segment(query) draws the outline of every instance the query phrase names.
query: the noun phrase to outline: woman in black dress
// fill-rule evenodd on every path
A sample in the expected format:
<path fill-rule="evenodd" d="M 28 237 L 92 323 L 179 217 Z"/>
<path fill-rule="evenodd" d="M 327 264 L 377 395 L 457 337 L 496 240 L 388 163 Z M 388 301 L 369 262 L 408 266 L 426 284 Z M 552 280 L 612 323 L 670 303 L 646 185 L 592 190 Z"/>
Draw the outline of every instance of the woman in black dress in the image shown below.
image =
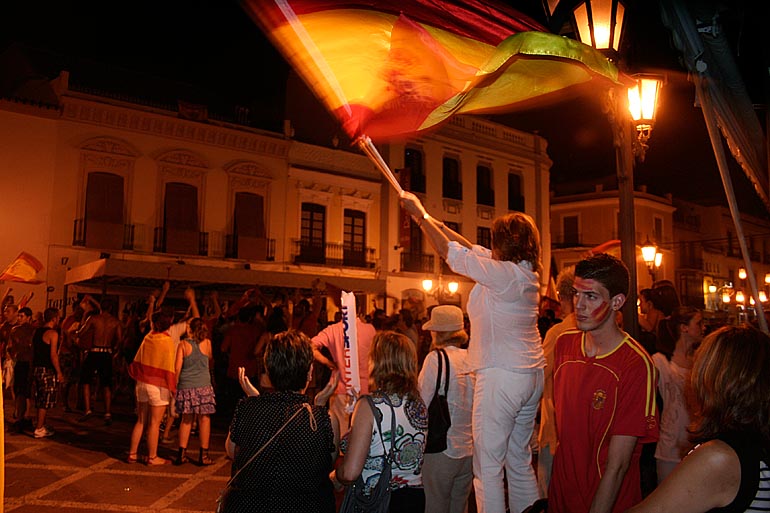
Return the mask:
<path fill-rule="evenodd" d="M 242 386 L 249 396 L 245 398 L 237 405 L 226 443 L 227 455 L 233 459 L 232 475 L 244 468 L 235 478 L 224 502 L 223 512 L 258 511 L 268 513 L 335 512 L 335 500 L 329 474 L 336 456 L 337 431 L 333 428 L 326 404 L 337 383 L 336 375 L 316 397 L 314 406 L 310 405 L 304 393 L 312 374 L 313 353 L 310 341 L 303 333 L 291 330 L 275 335 L 267 344 L 264 359 L 266 370 L 275 391 L 260 395 L 243 374 L 239 372 Z M 249 463 L 252 456 L 261 450 L 259 454 Z"/>

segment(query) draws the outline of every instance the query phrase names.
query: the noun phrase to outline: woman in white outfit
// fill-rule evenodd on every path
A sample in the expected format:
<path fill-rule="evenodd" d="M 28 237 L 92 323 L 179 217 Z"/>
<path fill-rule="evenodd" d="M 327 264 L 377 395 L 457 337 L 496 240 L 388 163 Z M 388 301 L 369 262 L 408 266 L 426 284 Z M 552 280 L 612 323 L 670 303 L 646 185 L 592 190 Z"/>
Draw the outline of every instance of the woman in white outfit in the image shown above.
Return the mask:
<path fill-rule="evenodd" d="M 658 390 L 663 400 L 660 428 L 660 437 L 655 450 L 658 484 L 666 478 L 693 447 L 688 430 L 691 421 L 686 392 L 689 382 L 695 351 L 699 346 L 703 338 L 704 324 L 702 315 L 697 308 L 684 306 L 676 308 L 670 317 L 661 321 L 660 337 L 664 342 L 666 347 L 674 347 L 673 354 L 670 358 L 660 352 L 653 354 L 652 359 L 659 373 Z"/>
<path fill-rule="evenodd" d="M 402 206 L 412 215 L 440 256 L 445 259 L 453 271 L 473 279 L 476 283 L 469 296 L 467 309 L 471 324 L 471 338 L 468 351 L 469 370 L 476 373 L 472 413 L 474 488 L 478 513 L 498 513 L 506 510 L 504 474 L 508 484 L 508 501 L 511 513 L 520 513 L 539 498 L 536 479 L 531 463 L 530 441 L 533 431 L 538 404 L 543 388 L 543 371 L 545 364 L 540 336 L 536 326 L 539 300 L 540 244 L 538 230 L 530 216 L 519 212 L 510 213 L 492 221 L 492 250 L 471 243 L 466 239 L 429 215 L 417 196 L 405 191 L 401 197 Z"/>
<path fill-rule="evenodd" d="M 432 333 L 432 349 L 444 349 L 449 362 L 447 400 L 451 422 L 447 435 L 447 449 L 438 453 L 425 453 L 422 470 L 426 502 L 425 513 L 466 513 L 473 478 L 472 465 L 472 453 L 473 449 L 471 421 L 473 392 L 473 376 L 468 372 L 466 362 L 467 350 L 461 348 L 468 343 L 468 336 L 463 327 L 464 322 L 462 309 L 451 305 L 441 305 L 432 309 L 430 320 L 423 325 L 423 329 Z M 440 354 L 433 350 L 426 357 L 418 379 L 420 394 L 426 405 L 430 404 L 436 391 Z M 443 364 L 439 393 L 443 395 L 447 369 Z"/>

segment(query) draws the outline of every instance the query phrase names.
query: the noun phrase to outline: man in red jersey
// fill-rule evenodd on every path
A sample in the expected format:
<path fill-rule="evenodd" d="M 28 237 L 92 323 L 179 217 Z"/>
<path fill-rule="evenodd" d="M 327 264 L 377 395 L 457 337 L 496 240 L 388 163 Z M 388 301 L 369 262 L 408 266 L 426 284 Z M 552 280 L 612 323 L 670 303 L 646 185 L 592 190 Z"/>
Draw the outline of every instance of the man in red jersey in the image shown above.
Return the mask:
<path fill-rule="evenodd" d="M 620 329 L 615 321 L 616 312 L 624 305 L 629 286 L 628 270 L 620 260 L 607 254 L 598 254 L 583 260 L 575 266 L 574 298 L 577 329 L 564 332 L 556 342 L 554 369 L 554 401 L 559 445 L 555 456 L 548 498 L 548 513 L 600 513 L 621 512 L 641 501 L 639 460 L 642 444 L 656 441 L 658 437 L 658 422 L 655 395 L 657 376 L 650 357 L 641 345 Z"/>

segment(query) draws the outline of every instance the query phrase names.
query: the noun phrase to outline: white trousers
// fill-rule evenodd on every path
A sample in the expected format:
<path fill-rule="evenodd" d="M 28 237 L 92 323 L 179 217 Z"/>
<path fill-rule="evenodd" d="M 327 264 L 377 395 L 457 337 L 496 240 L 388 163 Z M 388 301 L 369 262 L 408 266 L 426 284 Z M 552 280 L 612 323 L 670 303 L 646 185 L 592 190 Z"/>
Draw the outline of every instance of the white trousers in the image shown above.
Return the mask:
<path fill-rule="evenodd" d="M 536 476 L 531 464 L 532 455 L 530 445 L 538 406 L 543 390 L 544 376 L 542 368 L 531 372 L 521 373 L 495 368 L 488 368 L 476 372 L 472 418 L 474 450 L 473 457 L 474 487 L 478 513 L 502 513 L 506 512 L 504 485 L 504 474 L 508 483 L 508 500 L 511 513 L 520 513 L 539 498 Z"/>

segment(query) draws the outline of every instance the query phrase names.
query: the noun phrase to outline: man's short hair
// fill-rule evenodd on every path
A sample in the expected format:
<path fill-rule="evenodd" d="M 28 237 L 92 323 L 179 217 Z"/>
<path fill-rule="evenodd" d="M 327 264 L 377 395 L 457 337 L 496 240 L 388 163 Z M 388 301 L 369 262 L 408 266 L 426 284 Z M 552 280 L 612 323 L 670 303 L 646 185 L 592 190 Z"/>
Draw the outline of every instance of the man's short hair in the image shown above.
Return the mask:
<path fill-rule="evenodd" d="M 28 307 L 23 307 L 17 312 L 31 318 L 33 315 L 33 314 L 32 310 Z"/>
<path fill-rule="evenodd" d="M 600 253 L 584 259 L 577 263 L 575 267 L 575 276 L 584 279 L 590 279 L 600 282 L 608 291 L 611 298 L 619 294 L 628 295 L 629 287 L 629 273 L 625 264 L 619 259 L 611 255 L 604 253 Z"/>
<path fill-rule="evenodd" d="M 173 320 L 172 316 L 165 312 L 161 311 L 162 312 L 156 312 L 152 317 L 152 321 L 154 330 L 158 332 L 163 332 L 169 329 L 171 325 Z"/>
<path fill-rule="evenodd" d="M 60 311 L 56 308 L 50 307 L 52 308 L 49 308 L 45 309 L 43 317 L 44 317 L 44 322 L 49 322 L 58 317 Z"/>

